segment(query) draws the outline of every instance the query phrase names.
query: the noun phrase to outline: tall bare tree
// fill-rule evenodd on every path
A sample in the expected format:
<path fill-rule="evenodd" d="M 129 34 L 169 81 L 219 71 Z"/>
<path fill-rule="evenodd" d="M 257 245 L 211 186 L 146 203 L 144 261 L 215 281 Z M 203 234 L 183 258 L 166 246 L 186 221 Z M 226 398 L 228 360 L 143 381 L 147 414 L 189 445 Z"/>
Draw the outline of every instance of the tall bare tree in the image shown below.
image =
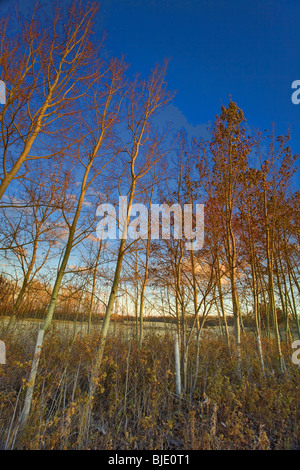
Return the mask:
<path fill-rule="evenodd" d="M 1 155 L 0 196 L 1 200 L 12 180 L 24 177 L 32 167 L 33 161 L 53 158 L 60 154 L 64 146 L 61 139 L 70 125 L 69 117 L 76 111 L 76 104 L 92 85 L 96 78 L 96 73 L 90 65 L 93 60 L 95 50 L 90 41 L 93 19 L 97 10 L 96 3 L 86 6 L 79 2 L 74 2 L 66 15 L 62 15 L 61 10 L 57 7 L 48 28 L 42 27 L 38 20 L 39 7 L 37 2 L 30 21 L 20 21 L 21 31 L 12 40 L 9 34 L 10 18 L 1 19 L 0 62 L 0 79 L 6 83 L 7 98 L 0 116 L 1 137 L 0 142 Z M 70 147 L 70 141 L 65 147 Z M 51 143 L 49 148 L 49 138 Z"/>
<path fill-rule="evenodd" d="M 81 235 L 76 232 L 81 212 L 88 189 L 92 187 L 93 182 L 99 177 L 107 166 L 116 156 L 116 151 L 112 143 L 113 129 L 118 120 L 122 98 L 124 65 L 118 61 L 112 59 L 108 64 L 102 63 L 103 69 L 99 76 L 99 81 L 94 88 L 93 103 L 90 116 L 91 122 L 87 121 L 86 125 L 82 122 L 78 124 L 83 128 L 87 127 L 77 148 L 77 163 L 82 167 L 82 177 L 73 210 L 71 214 L 63 211 L 63 215 L 67 228 L 67 240 L 54 283 L 50 301 L 44 321 L 37 338 L 35 354 L 30 373 L 29 381 L 30 385 L 27 389 L 24 406 L 21 418 L 21 427 L 26 422 L 30 409 L 39 359 L 39 351 L 42 345 L 45 332 L 51 323 L 57 302 L 58 295 L 75 239 Z M 80 132 L 77 126 L 73 132 Z"/>

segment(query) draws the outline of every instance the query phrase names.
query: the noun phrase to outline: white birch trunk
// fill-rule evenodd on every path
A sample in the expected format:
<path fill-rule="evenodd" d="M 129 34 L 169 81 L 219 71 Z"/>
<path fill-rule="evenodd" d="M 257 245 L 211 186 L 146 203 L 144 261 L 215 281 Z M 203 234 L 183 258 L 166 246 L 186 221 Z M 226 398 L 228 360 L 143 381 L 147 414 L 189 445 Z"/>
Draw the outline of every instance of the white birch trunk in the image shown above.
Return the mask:
<path fill-rule="evenodd" d="M 32 400 L 35 382 L 36 377 L 40 358 L 42 343 L 43 345 L 43 340 L 45 329 L 40 329 L 38 333 L 35 350 L 30 373 L 28 384 L 28 389 L 27 387 L 23 410 L 20 419 L 20 427 L 22 428 L 26 422 L 30 411 Z"/>
<path fill-rule="evenodd" d="M 181 396 L 181 383 L 180 364 L 179 344 L 178 334 L 175 334 L 174 336 L 175 352 L 175 362 L 176 382 L 176 394 L 179 396 Z"/>

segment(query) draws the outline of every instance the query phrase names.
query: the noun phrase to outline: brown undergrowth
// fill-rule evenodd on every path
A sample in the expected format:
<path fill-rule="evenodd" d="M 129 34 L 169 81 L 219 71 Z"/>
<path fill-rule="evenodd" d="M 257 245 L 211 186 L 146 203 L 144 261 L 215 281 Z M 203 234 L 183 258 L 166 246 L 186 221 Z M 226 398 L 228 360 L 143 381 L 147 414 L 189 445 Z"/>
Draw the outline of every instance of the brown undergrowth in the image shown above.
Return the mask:
<path fill-rule="evenodd" d="M 147 335 L 141 350 L 134 339 L 128 342 L 117 336 L 108 339 L 102 364 L 97 391 L 93 399 L 93 408 L 89 422 L 89 437 L 84 447 L 88 449 L 293 449 L 299 448 L 299 382 L 300 368 L 291 363 L 291 350 L 283 344 L 287 367 L 287 373 L 283 376 L 279 370 L 275 342 L 264 338 L 263 343 L 267 376 L 262 375 L 254 337 L 250 333 L 242 337 L 242 378 L 236 374 L 237 366 L 234 359 L 229 357 L 225 343 L 222 338 L 207 334 L 201 340 L 198 374 L 195 390 L 190 385 L 194 383 L 195 361 L 195 344 L 190 347 L 188 374 L 188 388 L 179 399 L 175 393 L 174 360 L 174 345 L 172 336 L 167 334 L 163 336 Z M 2 448 L 49 449 L 82 449 L 79 432 L 83 406 L 88 393 L 91 367 L 98 339 L 97 335 L 78 335 L 74 338 L 68 338 L 53 328 L 47 335 L 43 348 L 30 417 L 22 433 L 18 432 L 18 420 L 22 407 L 35 337 L 30 332 L 10 335 L 6 340 L 7 348 L 7 364 L 0 369 L 0 439 Z"/>

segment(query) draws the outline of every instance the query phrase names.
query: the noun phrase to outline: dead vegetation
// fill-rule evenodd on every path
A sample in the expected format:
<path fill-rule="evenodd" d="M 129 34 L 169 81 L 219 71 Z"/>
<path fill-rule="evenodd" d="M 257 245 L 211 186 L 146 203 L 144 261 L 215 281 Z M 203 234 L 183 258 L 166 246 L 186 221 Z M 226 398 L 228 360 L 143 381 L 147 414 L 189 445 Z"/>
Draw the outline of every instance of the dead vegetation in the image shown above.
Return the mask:
<path fill-rule="evenodd" d="M 134 339 L 128 341 L 112 335 L 107 341 L 93 401 L 93 410 L 89 418 L 87 436 L 82 437 L 80 430 L 83 406 L 89 391 L 91 365 L 94 359 L 94 352 L 99 340 L 98 335 L 78 335 L 73 339 L 52 328 L 44 343 L 31 411 L 22 435 L 18 437 L 18 420 L 27 384 L 25 378 L 29 372 L 34 342 L 33 334 L 16 331 L 7 338 L 7 364 L 1 367 L 0 394 L 0 439 L 5 448 L 38 449 L 155 449 L 299 449 L 299 368 L 291 363 L 289 349 L 282 345 L 288 369 L 283 377 L 278 365 L 275 341 L 264 338 L 263 343 L 265 353 L 266 377 L 262 374 L 256 350 L 255 338 L 249 333 L 242 336 L 242 378 L 236 375 L 236 359 L 229 357 L 226 342 L 216 335 L 205 334 L 201 340 L 196 387 L 192 391 L 195 369 L 195 343 L 191 347 L 188 368 L 188 387 L 180 399 L 175 393 L 173 338 L 167 332 L 159 337 L 150 333 L 146 334 L 141 350 Z"/>

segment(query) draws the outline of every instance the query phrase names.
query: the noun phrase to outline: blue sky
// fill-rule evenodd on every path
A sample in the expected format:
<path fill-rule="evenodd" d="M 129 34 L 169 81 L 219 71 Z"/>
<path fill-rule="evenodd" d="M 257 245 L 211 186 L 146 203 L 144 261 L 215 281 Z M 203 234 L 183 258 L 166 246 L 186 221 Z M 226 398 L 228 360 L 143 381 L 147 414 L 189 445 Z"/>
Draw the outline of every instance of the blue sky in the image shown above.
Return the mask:
<path fill-rule="evenodd" d="M 169 89 L 177 92 L 173 102 L 164 113 L 163 118 L 172 119 L 176 128 L 186 127 L 189 135 L 205 137 L 207 127 L 220 112 L 221 104 L 227 105 L 230 97 L 243 109 L 249 128 L 270 129 L 273 122 L 279 135 L 291 130 L 291 143 L 293 151 L 300 154 L 300 106 L 292 103 L 292 83 L 300 78 L 300 0 L 102 0 L 99 14 L 95 26 L 95 40 L 101 41 L 105 30 L 107 51 L 110 56 L 124 57 L 132 74 L 139 73 L 146 78 L 154 64 L 169 60 L 167 79 Z M 0 0 L 0 17 L 11 10 L 16 0 Z M 33 0 L 18 0 L 19 10 L 29 15 L 33 4 Z M 43 7 L 43 20 L 47 22 L 47 15 L 51 16 L 51 0 L 40 0 Z M 72 0 L 63 0 L 62 5 L 70 4 Z M 13 29 L 17 23 L 11 23 Z"/>
<path fill-rule="evenodd" d="M 300 106 L 293 105 L 291 99 L 291 85 L 293 81 L 300 78 L 300 0 L 185 0 L 163 1 L 153 0 L 103 0 L 103 15 L 101 23 L 107 32 L 107 45 L 111 53 L 115 55 L 124 54 L 133 71 L 139 71 L 145 75 L 154 62 L 161 62 L 166 58 L 170 59 L 167 78 L 170 88 L 178 91 L 173 103 L 186 118 L 190 124 L 201 125 L 213 120 L 216 114 L 220 112 L 220 104 L 228 104 L 229 94 L 243 110 L 249 125 L 263 129 L 269 128 L 274 121 L 278 133 L 286 132 L 289 127 L 292 133 L 292 141 L 294 152 L 300 152 Z"/>
<path fill-rule="evenodd" d="M 106 31 L 106 45 L 109 55 L 124 56 L 133 74 L 137 72 L 146 77 L 155 63 L 162 63 L 166 57 L 169 61 L 167 77 L 169 88 L 178 91 L 166 115 L 173 119 L 175 125 L 188 127 L 190 134 L 205 135 L 206 127 L 220 111 L 221 104 L 228 105 L 229 95 L 243 110 L 249 126 L 264 130 L 274 123 L 278 134 L 291 130 L 291 143 L 294 153 L 300 153 L 300 106 L 292 103 L 292 82 L 300 79 L 300 0 L 115 0 L 102 0 L 95 31 L 100 40 Z M 11 0 L 0 0 L 0 15 L 10 9 L 15 2 Z M 32 1 L 19 2 L 21 9 L 30 9 Z M 49 0 L 43 0 L 46 9 L 51 9 Z"/>

